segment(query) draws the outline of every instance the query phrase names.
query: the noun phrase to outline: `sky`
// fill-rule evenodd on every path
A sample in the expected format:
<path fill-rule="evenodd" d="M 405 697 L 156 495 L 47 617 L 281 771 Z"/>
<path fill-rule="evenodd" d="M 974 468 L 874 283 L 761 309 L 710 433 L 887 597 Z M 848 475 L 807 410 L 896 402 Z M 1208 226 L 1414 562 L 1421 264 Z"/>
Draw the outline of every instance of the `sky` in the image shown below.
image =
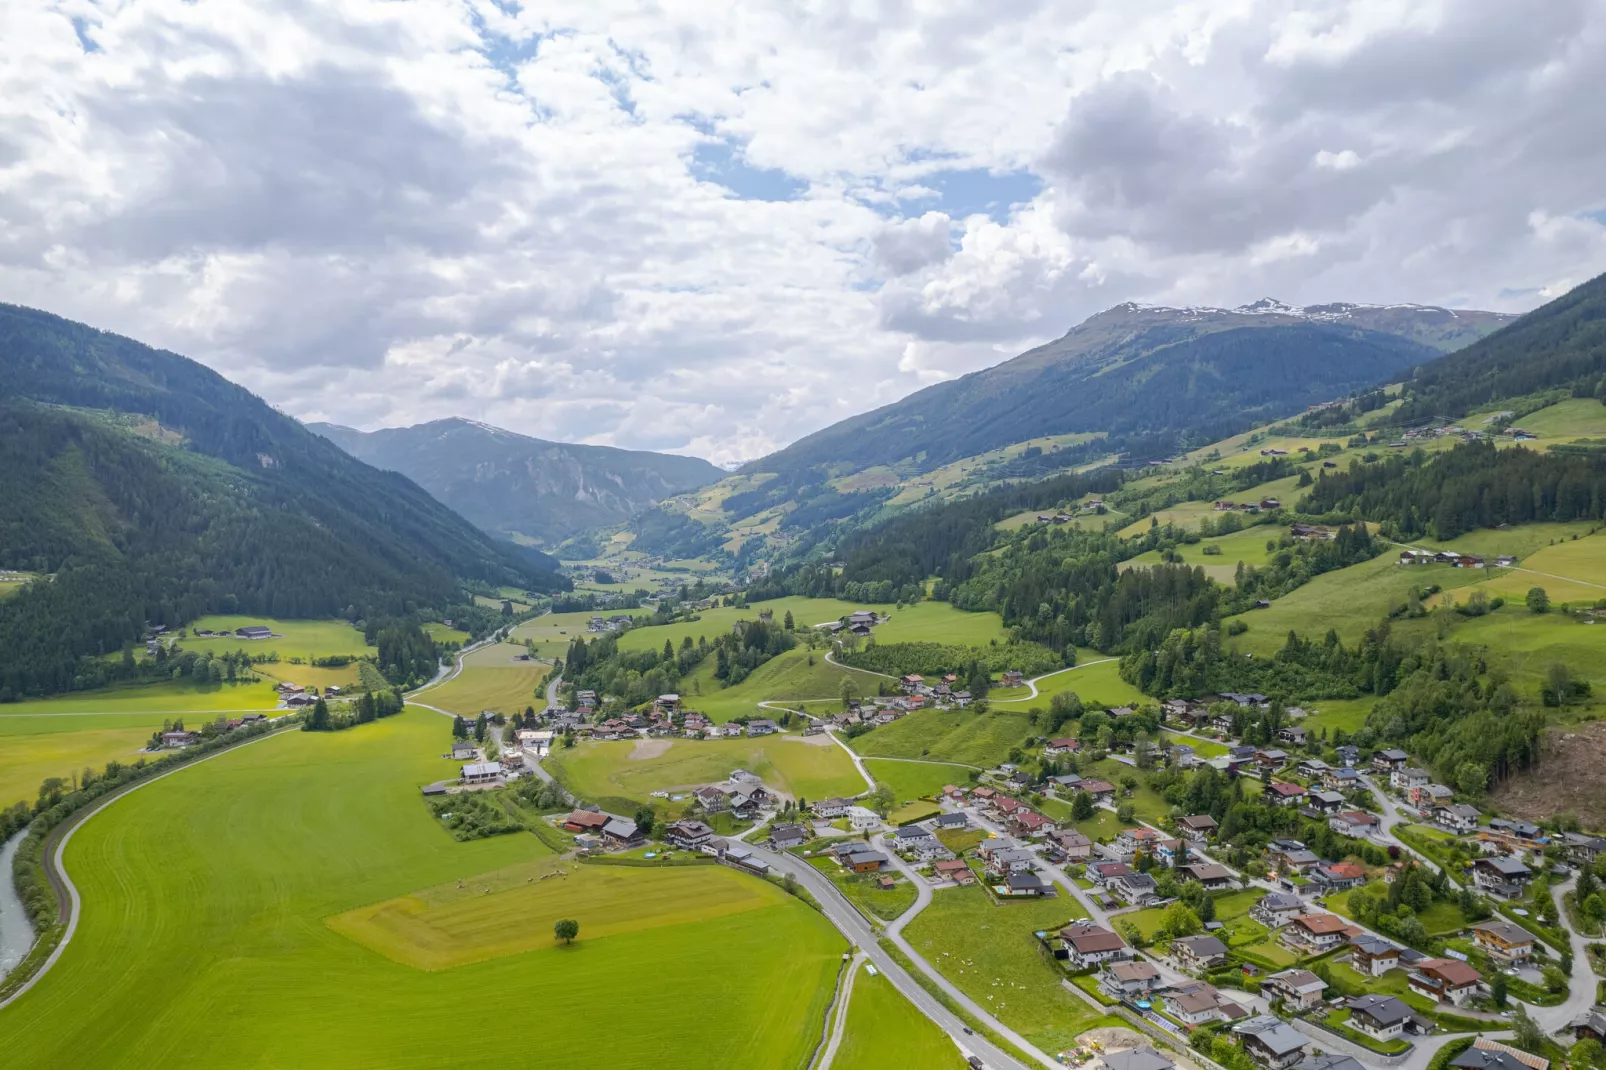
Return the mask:
<path fill-rule="evenodd" d="M 545 438 L 697 454 L 722 463 L 755 458 L 842 418 L 1006 359 L 1122 301 L 1230 306 L 1269 296 L 1293 303 L 1406 301 L 1523 312 L 1606 269 L 1606 6 L 1589 0 L 1512 4 L 1489 0 L 945 2 L 941 0 L 543 0 L 10 0 L 0 13 L 0 295 L 200 359 L 296 417 L 374 429 L 459 415 Z"/>

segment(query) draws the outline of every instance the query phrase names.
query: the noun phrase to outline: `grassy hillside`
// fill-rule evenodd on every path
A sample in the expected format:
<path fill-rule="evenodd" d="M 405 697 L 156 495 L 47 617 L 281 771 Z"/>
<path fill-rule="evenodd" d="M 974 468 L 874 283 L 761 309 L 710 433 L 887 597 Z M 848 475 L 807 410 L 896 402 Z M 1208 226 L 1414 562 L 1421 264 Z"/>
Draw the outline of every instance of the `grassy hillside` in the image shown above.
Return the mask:
<path fill-rule="evenodd" d="M 586 743 L 555 751 L 545 765 L 569 789 L 587 800 L 626 799 L 641 805 L 651 801 L 651 792 L 673 790 L 680 794 L 698 786 L 723 780 L 735 769 L 745 769 L 761 777 L 766 783 L 795 797 L 816 798 L 859 794 L 868 789 L 845 752 L 826 736 L 773 736 L 722 740 L 652 740 Z"/>
<path fill-rule="evenodd" d="M 819 1034 L 844 944 L 824 918 L 774 887 L 722 869 L 673 872 L 559 866 L 567 876 L 534 879 L 555 869 L 548 850 L 528 834 L 455 843 L 419 800 L 416 786 L 450 773 L 436 740 L 439 716 L 417 711 L 335 735 L 292 733 L 243 748 L 143 787 L 80 827 L 65 858 L 84 899 L 80 927 L 56 966 L 20 1000 L 0 1012 L 10 1066 L 235 1066 L 501 1067 L 508 1061 L 505 1044 L 464 1042 L 465 993 L 490 993 L 512 1006 L 612 1005 L 640 976 L 721 1007 L 721 1028 L 711 1031 L 687 1014 L 681 1000 L 649 1000 L 634 1011 L 628 1030 L 607 1016 L 574 1015 L 521 1057 L 533 1067 L 791 1065 L 803 1062 Z M 562 916 L 581 921 L 580 939 L 570 948 L 552 940 L 552 922 Z M 194 1029 L 226 1008 L 227 1028 Z"/>

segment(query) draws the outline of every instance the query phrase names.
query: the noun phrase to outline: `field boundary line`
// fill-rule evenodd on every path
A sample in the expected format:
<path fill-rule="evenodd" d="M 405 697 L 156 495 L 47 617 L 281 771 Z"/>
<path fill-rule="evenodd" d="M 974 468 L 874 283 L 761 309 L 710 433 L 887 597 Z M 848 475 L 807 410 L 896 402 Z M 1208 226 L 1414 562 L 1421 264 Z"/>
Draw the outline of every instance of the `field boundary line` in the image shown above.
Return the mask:
<path fill-rule="evenodd" d="M 857 949 L 839 974 L 838 983 L 832 1005 L 835 1015 L 828 1013 L 826 1026 L 822 1033 L 821 1044 L 816 1047 L 815 1057 L 808 1064 L 814 1070 L 829 1070 L 838 1051 L 844 1035 L 851 1002 L 851 997 L 858 972 L 868 960 L 867 954 L 861 949 Z"/>
<path fill-rule="evenodd" d="M 19 999 L 48 974 L 66 949 L 75 933 L 81 912 L 81 898 L 64 865 L 64 852 L 73 835 L 94 816 L 133 792 L 170 776 L 248 747 L 293 731 L 300 731 L 299 727 L 286 727 L 226 749 L 147 779 L 140 780 L 119 791 L 76 819 L 69 818 L 69 823 L 52 851 L 44 857 L 47 878 L 53 873 L 69 894 L 69 914 L 62 938 L 38 970 L 13 993 L 0 1002 L 0 1010 Z"/>

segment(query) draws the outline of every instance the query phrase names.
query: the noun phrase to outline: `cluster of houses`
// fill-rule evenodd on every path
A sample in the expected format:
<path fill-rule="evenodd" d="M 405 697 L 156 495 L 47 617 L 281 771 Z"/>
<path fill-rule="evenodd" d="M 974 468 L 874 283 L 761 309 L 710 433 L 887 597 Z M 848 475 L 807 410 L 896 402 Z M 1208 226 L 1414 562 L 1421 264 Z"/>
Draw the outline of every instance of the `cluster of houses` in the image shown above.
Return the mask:
<path fill-rule="evenodd" d="M 1482 555 L 1466 554 L 1451 550 L 1434 551 L 1415 549 L 1407 549 L 1400 552 L 1398 563 L 1405 566 L 1438 564 L 1459 568 L 1481 569 L 1487 567 L 1487 560 Z M 1508 554 L 1494 558 L 1494 567 L 1508 568 L 1517 565 L 1517 558 Z"/>
<path fill-rule="evenodd" d="M 761 779 L 749 771 L 738 769 L 731 772 L 726 780 L 698 788 L 692 795 L 705 813 L 728 812 L 739 819 L 748 820 L 773 803 L 775 797 L 763 784 Z"/>
<path fill-rule="evenodd" d="M 315 686 L 309 688 L 287 681 L 276 684 L 275 688 L 281 707 L 295 709 L 313 705 L 321 697 L 327 700 L 339 697 L 342 689 L 334 684 L 326 687 L 321 691 Z"/>
<path fill-rule="evenodd" d="M 205 738 L 202 732 L 182 729 L 174 729 L 159 733 L 160 748 L 172 749 L 189 746 L 199 743 Z M 246 713 L 238 717 L 230 718 L 221 722 L 221 727 L 226 733 L 245 727 L 252 727 L 267 722 L 266 714 L 258 713 Z"/>
<path fill-rule="evenodd" d="M 657 738 L 716 739 L 775 734 L 782 730 L 772 719 L 754 719 L 717 724 L 701 713 L 683 708 L 679 694 L 661 694 L 646 712 L 629 712 L 593 723 L 588 719 L 597 712 L 598 698 L 594 691 L 583 690 L 576 692 L 577 710 L 550 708 L 542 712 L 541 719 L 555 730 L 601 741 L 611 741 L 646 737 Z"/>
<path fill-rule="evenodd" d="M 226 630 L 218 631 L 197 628 L 193 632 L 193 636 L 198 639 L 238 639 L 256 641 L 283 637 L 273 632 L 270 627 L 261 625 L 249 625 L 238 628 L 231 632 Z M 165 633 L 166 628 L 154 628 L 150 630 L 155 634 Z"/>
<path fill-rule="evenodd" d="M 890 617 L 867 610 L 854 612 L 839 620 L 815 626 L 832 634 L 845 633 L 863 638 L 871 636 L 873 628 L 886 622 Z"/>
<path fill-rule="evenodd" d="M 899 679 L 899 691 L 906 700 L 919 700 L 914 705 L 907 701 L 896 703 L 896 707 L 906 712 L 925 707 L 926 705 L 967 707 L 973 699 L 969 690 L 958 689 L 958 677 L 954 674 L 946 674 L 936 681 L 929 681 L 920 674 L 907 674 Z M 1005 673 L 1004 687 L 1019 686 L 1022 678 L 1019 672 L 1010 671 Z"/>
<path fill-rule="evenodd" d="M 1281 500 L 1274 498 L 1266 498 L 1256 502 L 1246 502 L 1240 503 L 1229 500 L 1218 500 L 1214 502 L 1214 509 L 1219 512 L 1234 511 L 1239 511 L 1251 514 L 1257 514 L 1263 511 L 1269 511 L 1281 508 Z M 1276 451 L 1285 455 L 1287 451 Z"/>
<path fill-rule="evenodd" d="M 590 618 L 587 624 L 587 632 L 604 634 L 626 630 L 631 627 L 634 622 L 632 616 L 625 614 L 618 614 L 605 618 L 600 615 L 595 615 Z"/>

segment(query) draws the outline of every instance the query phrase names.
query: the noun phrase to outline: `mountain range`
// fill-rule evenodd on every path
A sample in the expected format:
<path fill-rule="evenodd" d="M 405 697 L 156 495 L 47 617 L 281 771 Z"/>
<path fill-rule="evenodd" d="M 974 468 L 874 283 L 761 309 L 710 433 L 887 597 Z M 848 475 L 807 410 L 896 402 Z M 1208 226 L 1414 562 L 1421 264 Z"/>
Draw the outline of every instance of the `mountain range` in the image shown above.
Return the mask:
<path fill-rule="evenodd" d="M 355 457 L 380 468 L 401 472 L 424 487 L 437 499 L 488 532 L 553 545 L 578 534 L 621 524 L 666 498 L 713 483 L 725 473 L 701 458 L 545 441 L 465 419 L 453 418 L 407 427 L 366 432 L 318 422 L 307 426 Z"/>
<path fill-rule="evenodd" d="M 1236 308 L 1172 308 L 1126 303 L 1092 316 L 1056 340 L 996 366 L 923 389 L 895 403 L 830 426 L 745 467 L 746 472 L 792 473 L 809 470 L 835 477 L 881 464 L 919 472 L 1037 436 L 1104 431 L 1109 438 L 1099 449 L 1139 446 L 1157 452 L 1201 444 L 1389 379 L 1487 335 L 1513 318 L 1504 314 L 1406 304 L 1386 305 L 1329 304 L 1299 307 L 1266 299 Z"/>
<path fill-rule="evenodd" d="M 405 477 L 363 464 L 226 378 L 184 357 L 35 310 L 0 304 L 0 567 L 53 575 L 53 583 L 30 583 L 0 603 L 0 694 L 70 689 L 84 670 L 78 659 L 113 653 L 139 638 L 147 624 L 182 625 L 210 611 L 283 617 L 381 617 L 461 602 L 463 581 L 533 590 L 567 589 L 552 558 L 484 534 Z"/>

